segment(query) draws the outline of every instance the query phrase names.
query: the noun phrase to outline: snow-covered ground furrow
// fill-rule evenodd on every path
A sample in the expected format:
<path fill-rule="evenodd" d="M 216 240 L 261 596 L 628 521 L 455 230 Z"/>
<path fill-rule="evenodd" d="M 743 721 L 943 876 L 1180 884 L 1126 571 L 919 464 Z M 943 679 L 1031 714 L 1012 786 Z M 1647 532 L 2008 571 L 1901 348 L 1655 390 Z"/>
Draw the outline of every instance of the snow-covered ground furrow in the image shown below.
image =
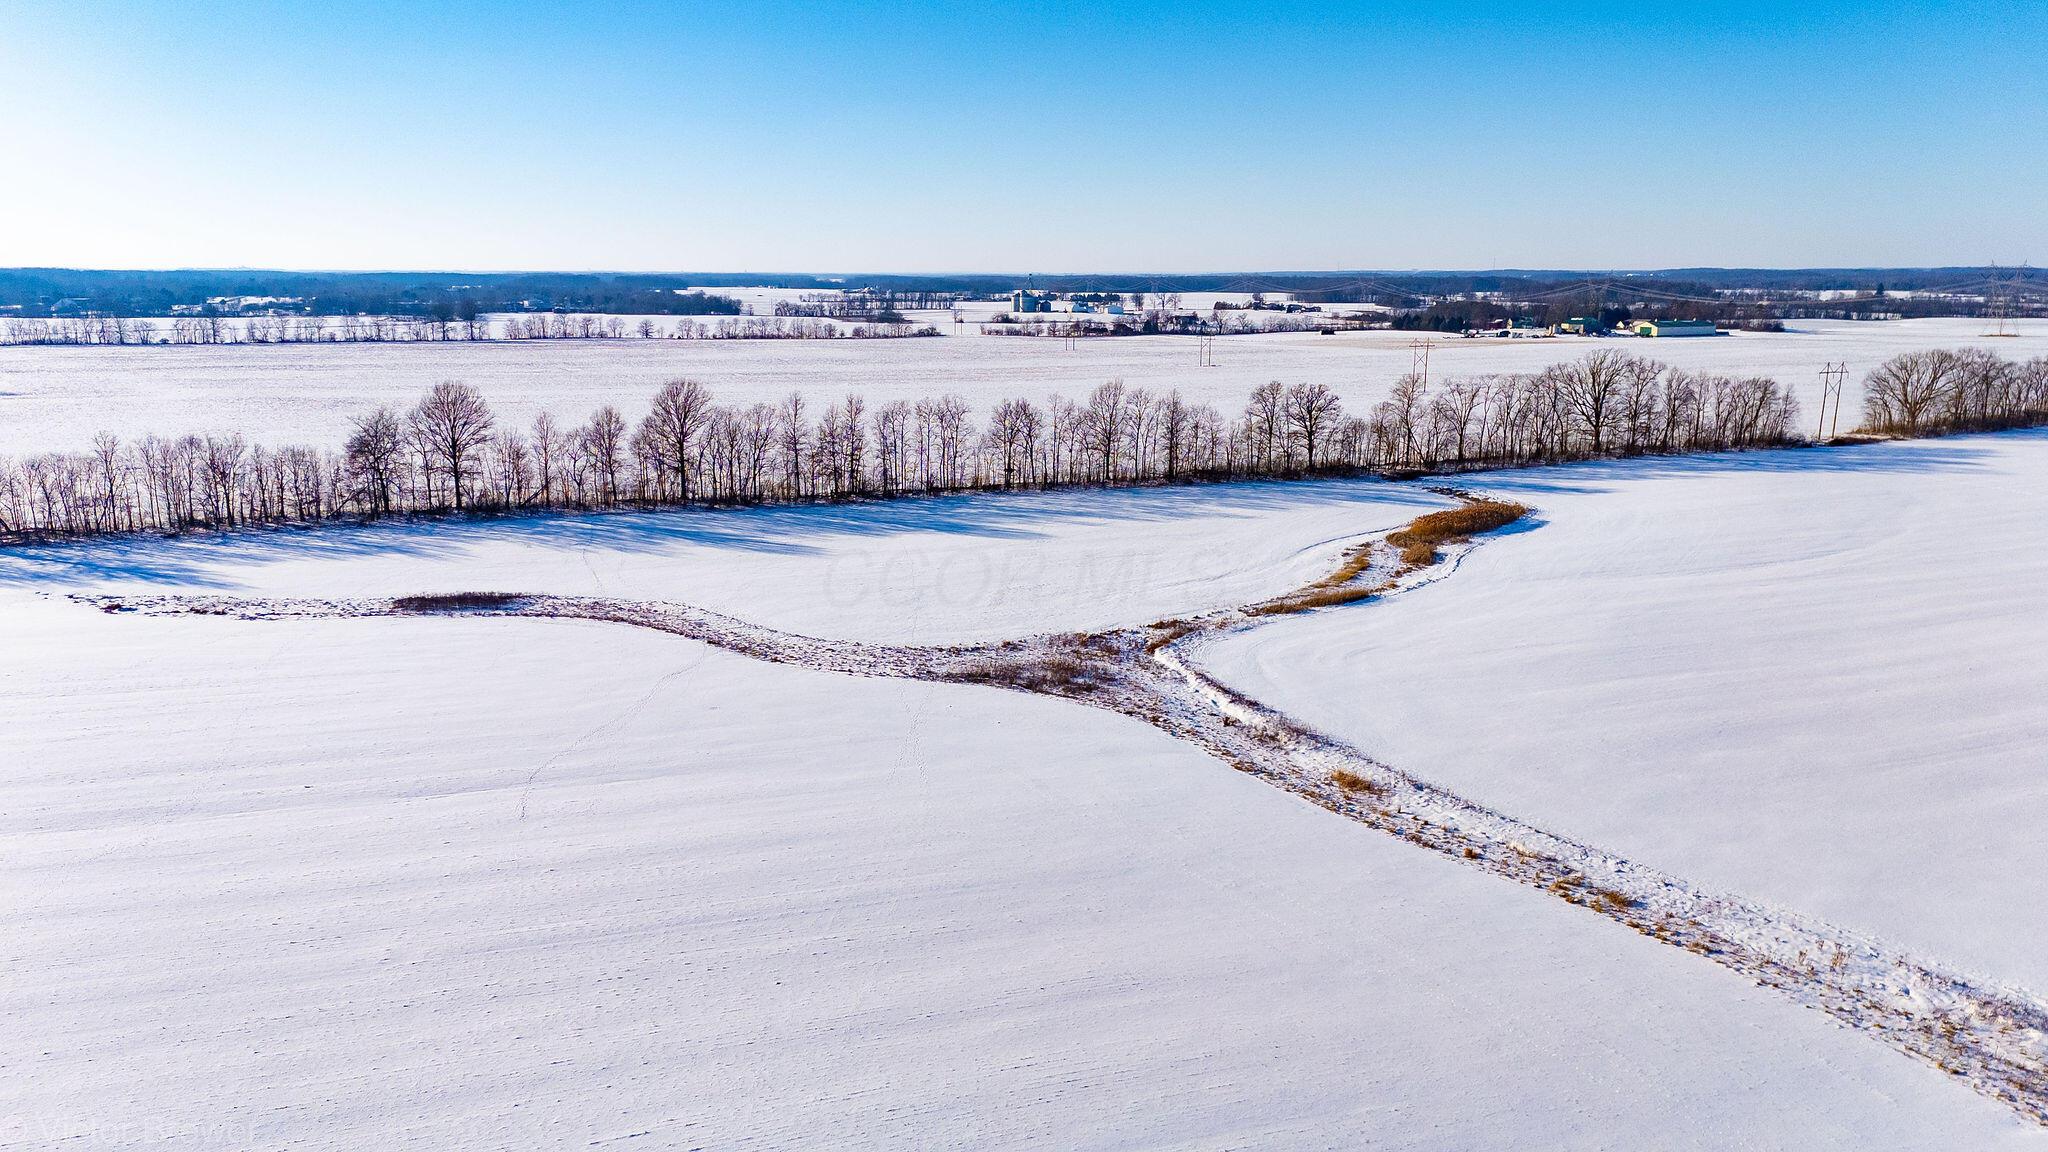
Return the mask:
<path fill-rule="evenodd" d="M 473 607 L 424 601 L 265 599 L 213 596 L 95 597 L 104 610 L 265 618 L 460 614 L 606 621 L 667 632 L 766 661 L 844 674 L 986 684 L 1072 699 L 1132 716 L 1338 814 L 1612 918 L 1651 938 L 1697 953 L 1955 1075 L 2037 1123 L 2048 1125 L 2048 1004 L 2023 991 L 1961 976 L 1867 936 L 1791 912 L 1694 886 L 1623 857 L 1539 828 L 1388 767 L 1229 688 L 1195 668 L 1185 656 L 1202 643 L 1256 626 L 1265 617 L 1251 609 L 1228 609 L 1140 628 L 941 648 L 819 639 L 771 629 L 686 605 L 596 597 L 505 595 Z M 1359 579 L 1384 585 L 1388 595 L 1444 578 L 1470 545 L 1450 548 L 1428 569 L 1403 570 L 1386 547 Z"/>

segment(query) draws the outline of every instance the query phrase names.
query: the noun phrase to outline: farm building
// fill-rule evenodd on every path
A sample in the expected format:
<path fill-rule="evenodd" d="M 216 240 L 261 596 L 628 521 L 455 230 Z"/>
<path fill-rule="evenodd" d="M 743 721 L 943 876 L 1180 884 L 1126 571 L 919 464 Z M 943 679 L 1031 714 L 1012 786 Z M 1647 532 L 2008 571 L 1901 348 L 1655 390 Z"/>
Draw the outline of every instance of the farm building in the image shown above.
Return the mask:
<path fill-rule="evenodd" d="M 1634 327 L 1635 334 L 1644 337 L 1666 337 L 1713 336 L 1719 334 L 1714 322 L 1702 320 L 1655 320 L 1638 322 Z"/>

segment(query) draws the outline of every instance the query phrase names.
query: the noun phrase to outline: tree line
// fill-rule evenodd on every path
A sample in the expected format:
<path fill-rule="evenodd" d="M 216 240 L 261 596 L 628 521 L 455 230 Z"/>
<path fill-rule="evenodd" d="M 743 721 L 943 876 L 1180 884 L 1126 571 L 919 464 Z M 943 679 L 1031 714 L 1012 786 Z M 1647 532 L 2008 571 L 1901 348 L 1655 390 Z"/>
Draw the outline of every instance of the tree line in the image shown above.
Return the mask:
<path fill-rule="evenodd" d="M 593 339 L 837 339 L 940 335 L 937 327 L 881 322 L 845 326 L 818 319 L 736 316 L 712 321 L 637 319 L 612 315 L 538 313 L 508 315 L 495 323 L 487 316 L 452 317 L 354 316 L 329 317 L 284 315 L 235 318 L 218 315 L 181 316 L 162 321 L 97 315 L 53 320 L 12 318 L 0 324 L 0 344 L 77 346 L 178 344 L 189 345 L 464 342 Z"/>
<path fill-rule="evenodd" d="M 1020 316 L 1008 312 L 1000 313 L 978 328 L 982 335 L 1022 337 L 1177 335 L 1237 335 L 1311 331 L 1333 327 L 1357 328 L 1357 323 L 1318 313 L 1280 313 L 1221 310 L 1208 313 L 1178 312 L 1162 306 L 1122 315 L 1098 313 L 1043 313 Z"/>
<path fill-rule="evenodd" d="M 2048 356 L 2015 363 L 1982 348 L 1923 350 L 1895 356 L 1873 371 L 1864 381 L 1864 428 L 1872 432 L 1910 437 L 2005 429 L 2048 424 Z"/>
<path fill-rule="evenodd" d="M 681 272 L 659 273 L 292 272 L 253 269 L 148 271 L 0 268 L 0 307 L 29 317 L 62 315 L 70 307 L 130 317 L 169 315 L 173 307 L 229 296 L 299 297 L 311 315 L 430 315 L 439 308 L 472 305 L 481 312 L 556 310 L 633 315 L 739 311 L 719 288 L 774 287 L 819 292 L 854 290 L 1003 297 L 1019 286 L 1012 275 L 833 275 Z M 1057 293 L 1138 294 L 1264 291 L 1322 303 L 1371 302 L 1402 310 L 1420 310 L 1433 300 L 1463 296 L 1532 303 L 1570 299 L 1568 315 L 1585 315 L 1618 301 L 1682 295 L 1710 303 L 1722 295 L 1767 306 L 1774 315 L 1844 315 L 1880 307 L 1909 314 L 1981 314 L 1986 308 L 1984 283 L 1999 280 L 2037 315 L 2048 276 L 2036 269 L 1973 266 L 1899 269 L 1679 269 L 1633 274 L 1618 287 L 1609 273 L 1555 270 L 1531 272 L 1242 273 L 1039 276 L 1033 286 Z M 1871 292 L 1850 302 L 1813 299 L 1819 290 Z"/>
<path fill-rule="evenodd" d="M 753 277 L 680 277 L 674 274 L 371 272 L 293 272 L 243 269 L 217 270 L 132 271 L 0 268 L 0 308 L 28 317 L 57 317 L 85 312 L 125 317 L 166 316 L 188 308 L 195 312 L 225 299 L 244 297 L 276 298 L 291 302 L 293 312 L 320 316 L 375 315 L 440 318 L 465 314 L 543 311 L 676 315 L 741 314 L 738 299 L 703 289 L 718 286 L 750 286 L 760 281 Z"/>
<path fill-rule="evenodd" d="M 439 383 L 408 409 L 379 408 L 359 416 L 342 445 L 265 447 L 238 435 L 150 436 L 130 443 L 103 432 L 86 452 L 40 454 L 0 462 L 0 535 L 12 539 L 357 519 L 447 511 L 515 511 L 832 500 L 971 490 L 1474 469 L 1633 455 L 1763 447 L 1795 440 L 1798 402 L 1773 379 L 1687 372 L 1618 350 L 1602 350 L 1537 372 L 1427 381 L 1405 374 L 1371 410 L 1356 415 L 1323 383 L 1261 384 L 1237 413 L 1110 380 L 1083 397 L 1009 398 L 978 414 L 957 394 L 873 404 L 855 392 L 817 410 L 801 391 L 773 404 L 721 405 L 702 382 L 675 379 L 658 389 L 637 422 L 607 403 L 573 426 L 545 412 L 521 427 L 498 418 L 480 391 L 459 382 Z M 1879 389 L 1899 370 L 1895 361 L 1870 376 Z M 2039 361 L 2018 371 L 2039 391 Z"/>

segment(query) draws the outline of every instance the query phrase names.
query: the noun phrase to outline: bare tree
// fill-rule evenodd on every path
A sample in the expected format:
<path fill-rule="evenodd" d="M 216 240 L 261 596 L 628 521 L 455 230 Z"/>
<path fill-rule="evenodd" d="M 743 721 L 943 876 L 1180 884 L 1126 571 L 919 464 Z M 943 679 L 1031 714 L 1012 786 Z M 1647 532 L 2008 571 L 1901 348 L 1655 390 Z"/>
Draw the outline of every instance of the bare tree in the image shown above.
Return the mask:
<path fill-rule="evenodd" d="M 601 481 L 604 501 L 607 506 L 617 505 L 618 497 L 618 476 L 624 462 L 626 423 L 615 407 L 604 405 L 595 410 L 580 440 L 593 472 Z"/>
<path fill-rule="evenodd" d="M 948 394 L 939 398 L 929 406 L 935 428 L 937 444 L 937 474 L 940 487 L 952 489 L 964 486 L 967 447 L 973 435 L 971 411 L 966 399 L 954 394 Z"/>
<path fill-rule="evenodd" d="M 518 507 L 528 502 L 532 475 L 531 456 L 525 438 L 515 431 L 508 429 L 501 432 L 494 443 L 493 458 L 499 503 L 506 508 Z"/>
<path fill-rule="evenodd" d="M 849 393 L 838 409 L 840 434 L 838 447 L 843 471 L 843 492 L 858 493 L 864 488 L 866 443 L 865 420 L 865 400 L 860 395 Z"/>
<path fill-rule="evenodd" d="M 1019 398 L 1000 402 L 991 414 L 987 436 L 988 445 L 999 462 L 1002 488 L 1008 489 L 1014 486 L 1021 476 L 1028 474 L 1040 423 L 1037 409 L 1027 400 Z"/>
<path fill-rule="evenodd" d="M 98 480 L 102 522 L 108 532 L 120 529 L 121 494 L 126 468 L 121 452 L 118 437 L 104 431 L 95 435 L 93 442 L 93 455 Z"/>
<path fill-rule="evenodd" d="M 687 501 L 690 497 L 690 463 L 695 440 L 708 421 L 714 405 L 710 393 L 698 381 L 679 379 L 665 383 L 655 396 L 651 410 L 643 423 L 643 429 L 665 465 L 675 476 L 677 499 Z"/>
<path fill-rule="evenodd" d="M 1604 349 L 1589 354 L 1581 359 L 1554 367 L 1552 380 L 1567 410 L 1589 442 L 1591 455 L 1602 456 L 1618 398 L 1626 392 L 1632 379 L 1647 377 L 1653 378 L 1663 370 L 1661 365 L 1609 349 Z"/>
<path fill-rule="evenodd" d="M 495 420 L 483 398 L 473 389 L 456 381 L 437 384 L 411 413 L 413 434 L 432 470 L 438 469 L 448 477 L 453 505 L 458 512 L 464 508 L 465 481 L 482 468 L 478 458 L 488 443 Z"/>
<path fill-rule="evenodd" d="M 736 420 L 739 438 L 737 498 L 750 501 L 761 499 L 773 451 L 778 441 L 779 417 L 776 408 L 764 403 L 756 403 L 748 407 Z"/>
<path fill-rule="evenodd" d="M 530 441 L 534 464 L 536 489 L 539 501 L 545 505 L 555 502 L 558 485 L 558 469 L 563 450 L 562 435 L 550 413 L 543 411 L 535 416 L 531 428 Z"/>
<path fill-rule="evenodd" d="M 1088 441 L 1099 464 L 1099 479 L 1105 483 L 1112 482 L 1117 478 L 1115 459 L 1131 415 L 1127 391 L 1122 379 L 1113 379 L 1094 389 L 1082 417 Z"/>
<path fill-rule="evenodd" d="M 1480 380 L 1451 380 L 1430 403 L 1431 423 L 1439 427 L 1440 441 L 1453 452 L 1455 463 L 1460 466 L 1465 464 L 1470 454 L 1475 420 L 1487 396 L 1487 383 Z"/>
<path fill-rule="evenodd" d="M 1341 417 L 1342 405 L 1336 394 L 1322 383 L 1309 384 L 1303 383 L 1291 387 L 1285 396 L 1284 415 L 1291 439 L 1302 448 L 1307 470 L 1314 471 L 1317 465 L 1317 453 L 1332 428 Z"/>
<path fill-rule="evenodd" d="M 804 480 L 806 473 L 806 447 L 810 432 L 807 421 L 805 401 L 800 391 L 793 391 L 785 397 L 777 412 L 777 425 L 780 452 L 785 475 L 785 483 L 789 499 L 801 499 L 806 495 Z"/>
<path fill-rule="evenodd" d="M 1421 459 L 1416 434 L 1417 427 L 1426 410 L 1427 398 L 1426 384 L 1420 375 L 1412 372 L 1398 377 L 1390 390 L 1388 398 L 1375 407 L 1375 417 L 1386 427 L 1398 464 L 1413 465 Z"/>
<path fill-rule="evenodd" d="M 393 497 L 403 465 L 404 434 L 398 418 L 388 407 L 380 407 L 368 416 L 356 420 L 344 448 L 347 474 L 352 480 L 357 499 L 366 514 L 373 517 L 389 514 L 393 508 Z"/>
<path fill-rule="evenodd" d="M 236 524 L 237 497 L 246 445 L 240 434 L 209 436 L 205 438 L 203 466 L 210 509 L 208 518 L 210 522 L 232 527 Z"/>
<path fill-rule="evenodd" d="M 884 405 L 875 411 L 872 421 L 878 494 L 886 497 L 895 494 L 909 471 L 909 428 L 912 411 L 910 403 L 898 400 Z"/>
<path fill-rule="evenodd" d="M 1279 457 L 1285 434 L 1285 388 L 1279 381 L 1271 381 L 1256 388 L 1247 403 L 1244 413 L 1247 437 L 1253 456 L 1252 466 L 1259 471 L 1276 470 L 1281 464 Z"/>
<path fill-rule="evenodd" d="M 1176 389 L 1169 392 L 1159 403 L 1159 428 L 1164 463 L 1163 478 L 1170 482 L 1179 477 L 1183 460 L 1189 451 L 1189 436 L 1193 426 L 1193 412 Z"/>

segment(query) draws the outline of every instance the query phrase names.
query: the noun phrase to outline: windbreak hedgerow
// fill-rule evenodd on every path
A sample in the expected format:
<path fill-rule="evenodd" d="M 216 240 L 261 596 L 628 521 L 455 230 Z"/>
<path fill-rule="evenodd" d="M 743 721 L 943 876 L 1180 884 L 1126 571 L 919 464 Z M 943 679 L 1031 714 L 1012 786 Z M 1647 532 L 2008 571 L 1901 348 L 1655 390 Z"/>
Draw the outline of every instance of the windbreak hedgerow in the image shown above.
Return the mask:
<path fill-rule="evenodd" d="M 570 428 L 544 413 L 523 429 L 499 422 L 482 392 L 459 382 L 442 382 L 405 413 L 383 408 L 360 415 L 340 449 L 300 445 L 268 448 L 237 435 L 151 436 L 127 443 L 103 432 L 88 451 L 48 453 L 0 463 L 0 539 L 361 519 L 447 511 L 496 512 L 877 498 L 952 491 L 1472 469 L 1623 455 L 1749 448 L 1783 444 L 1793 437 L 1798 407 L 1789 390 L 1770 378 L 1699 375 L 1611 349 L 1537 372 L 1449 380 L 1433 387 L 1411 374 L 1366 415 L 1347 414 L 1335 393 L 1322 384 L 1262 384 L 1234 420 L 1212 406 L 1108 380 L 1084 399 L 1007 399 L 980 417 L 956 394 L 871 406 L 852 393 L 816 413 L 802 392 L 775 404 L 721 405 L 700 381 L 676 380 L 663 385 L 636 424 L 612 404 L 600 405 L 584 424 Z"/>

